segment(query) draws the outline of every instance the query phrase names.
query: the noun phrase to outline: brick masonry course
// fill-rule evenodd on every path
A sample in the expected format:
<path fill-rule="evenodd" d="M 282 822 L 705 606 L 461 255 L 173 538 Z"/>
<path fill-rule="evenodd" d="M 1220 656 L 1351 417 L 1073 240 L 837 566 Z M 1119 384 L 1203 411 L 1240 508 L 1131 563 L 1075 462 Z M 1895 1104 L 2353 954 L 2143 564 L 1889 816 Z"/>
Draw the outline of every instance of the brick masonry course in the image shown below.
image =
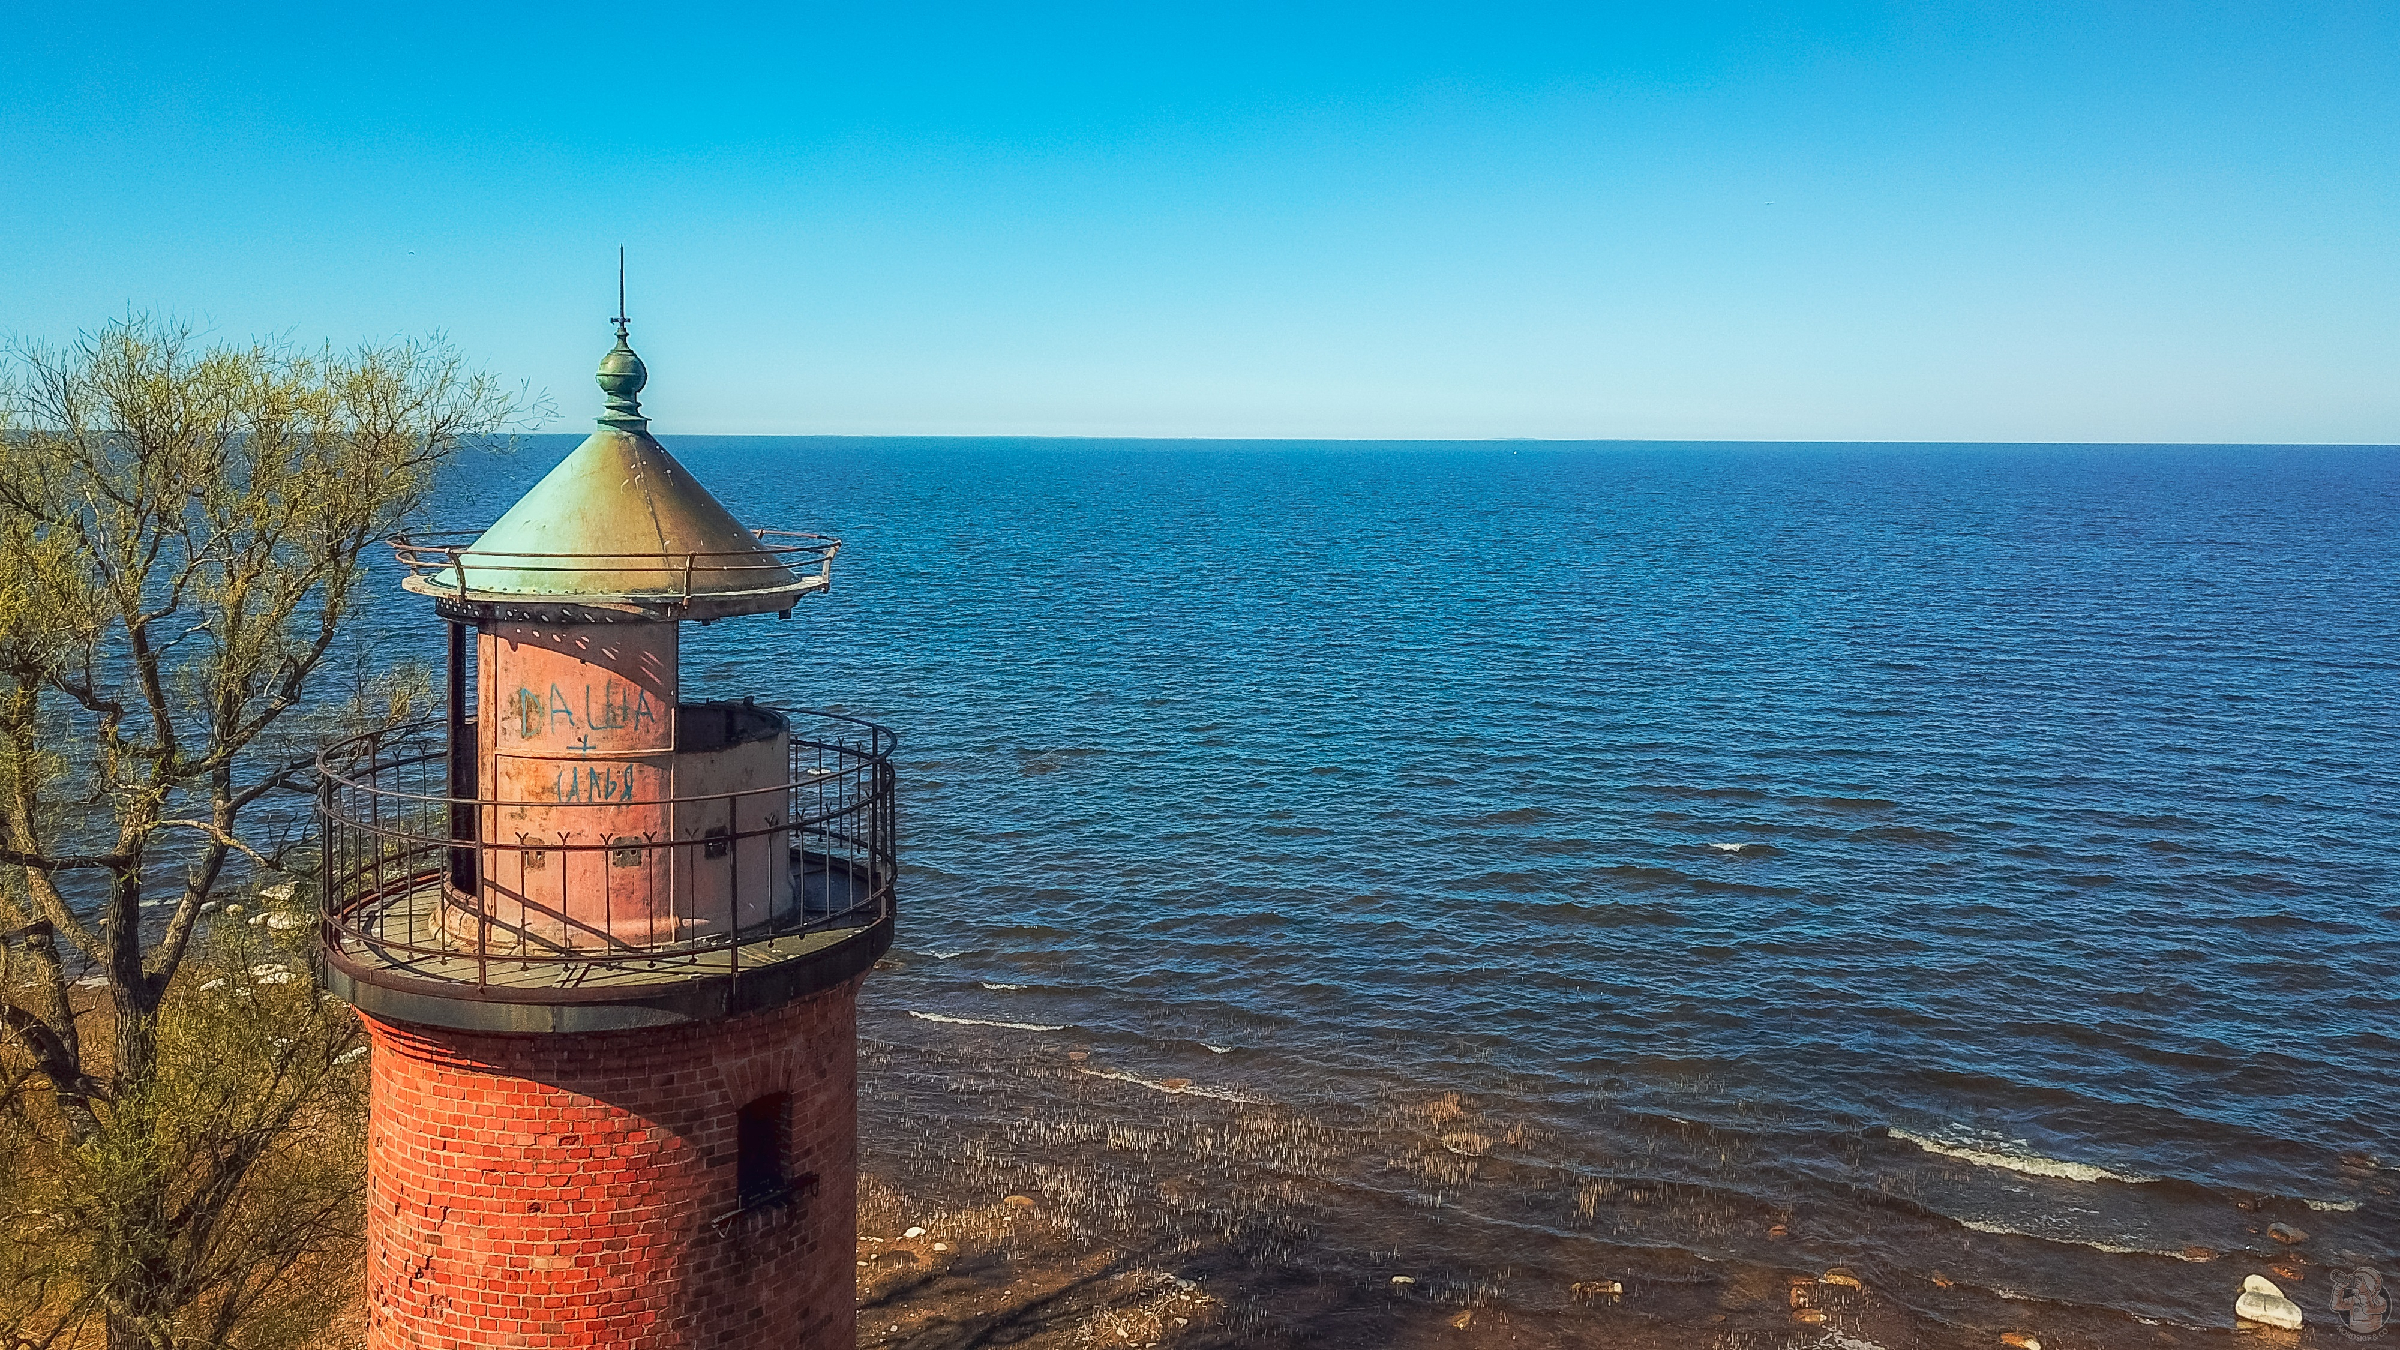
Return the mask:
<path fill-rule="evenodd" d="M 856 1106 L 855 980 L 773 1010 L 693 1025 L 577 1035 L 508 1035 L 431 1029 L 368 1019 L 373 1048 L 367 1282 L 370 1350 L 550 1350 L 554 1348 L 847 1350 L 855 1344 Z M 744 1206 L 736 1183 L 737 1115 L 743 1105 L 780 1092 L 791 1100 L 782 1152 L 788 1178 L 815 1178 L 777 1202 Z"/>

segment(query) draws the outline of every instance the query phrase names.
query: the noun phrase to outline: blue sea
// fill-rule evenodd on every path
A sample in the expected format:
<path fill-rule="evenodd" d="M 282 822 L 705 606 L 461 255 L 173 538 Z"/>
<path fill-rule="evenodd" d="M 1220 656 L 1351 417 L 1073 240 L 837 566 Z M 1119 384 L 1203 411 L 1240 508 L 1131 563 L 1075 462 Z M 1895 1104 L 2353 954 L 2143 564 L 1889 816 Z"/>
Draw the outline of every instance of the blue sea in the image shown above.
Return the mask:
<path fill-rule="evenodd" d="M 685 689 L 860 714 L 899 731 L 904 872 L 897 966 L 869 981 L 861 1024 L 869 1040 L 985 1056 L 1087 1054 L 1121 1074 L 1334 1114 L 1446 1092 L 1516 1131 L 1543 1184 L 1469 1183 L 1439 1203 L 1538 1234 L 1542 1252 L 1635 1241 L 1709 1261 L 1847 1262 L 1885 1285 L 2043 1302 L 2180 1325 L 2226 1325 L 2241 1273 L 2280 1253 L 2266 1223 L 2307 1230 L 2314 1306 L 2318 1270 L 2368 1264 L 2400 1279 L 2400 530 L 2400 451 L 2336 447 L 1227 442 L 666 437 L 666 445 L 747 522 L 840 536 L 832 593 L 793 615 L 686 633 Z M 1558 1177 L 1687 1186 L 1717 1213 L 1597 1230 Z M 456 476 L 442 523 L 486 522 L 573 443 L 543 438 Z"/>

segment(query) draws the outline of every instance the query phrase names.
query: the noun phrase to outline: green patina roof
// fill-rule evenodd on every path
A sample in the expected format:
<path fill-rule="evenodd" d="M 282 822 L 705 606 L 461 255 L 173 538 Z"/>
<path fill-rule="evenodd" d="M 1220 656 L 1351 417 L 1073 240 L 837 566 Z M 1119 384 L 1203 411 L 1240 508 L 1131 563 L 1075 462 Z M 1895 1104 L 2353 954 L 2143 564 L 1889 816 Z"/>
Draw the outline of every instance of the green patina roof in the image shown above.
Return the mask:
<path fill-rule="evenodd" d="M 559 601 L 732 596 L 787 591 L 797 582 L 794 574 L 652 437 L 635 398 L 646 383 L 646 370 L 620 330 L 616 345 L 603 359 L 596 377 L 608 400 L 599 427 L 484 533 L 462 556 L 465 577 L 445 576 L 442 582 L 477 596 L 538 598 Z"/>

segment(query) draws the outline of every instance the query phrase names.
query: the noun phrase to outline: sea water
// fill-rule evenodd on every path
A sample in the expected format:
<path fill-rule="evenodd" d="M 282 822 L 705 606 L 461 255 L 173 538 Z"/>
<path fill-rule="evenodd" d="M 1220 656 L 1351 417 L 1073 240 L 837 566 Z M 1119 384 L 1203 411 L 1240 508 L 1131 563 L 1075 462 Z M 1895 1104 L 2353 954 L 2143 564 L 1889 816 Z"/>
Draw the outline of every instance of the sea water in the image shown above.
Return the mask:
<path fill-rule="evenodd" d="M 2191 1248 L 2266 1253 L 2265 1215 L 2304 1216 L 2318 1259 L 2400 1265 L 2400 889 L 2400 661 L 2400 453 L 2388 448 L 1477 443 L 1413 444 L 667 437 L 668 446 L 747 522 L 840 536 L 832 591 L 783 623 L 748 619 L 686 634 L 686 691 L 845 711 L 898 730 L 903 860 L 898 968 L 869 982 L 861 1019 L 870 1039 L 989 1037 L 981 1054 L 1073 1043 L 1124 1079 L 1324 1108 L 1444 1090 L 1532 1125 L 1558 1175 L 1668 1180 L 1790 1222 L 1813 1256 L 2141 1316 L 2222 1324 L 2235 1278 L 2181 1259 Z M 541 440 L 454 474 L 446 507 L 465 525 L 492 518 L 572 442 Z M 1468 1190 L 1446 1202 L 1577 1240 L 1556 1196 Z M 1661 1224 L 1643 1237 L 1711 1259 L 1758 1252 L 1758 1225 Z"/>

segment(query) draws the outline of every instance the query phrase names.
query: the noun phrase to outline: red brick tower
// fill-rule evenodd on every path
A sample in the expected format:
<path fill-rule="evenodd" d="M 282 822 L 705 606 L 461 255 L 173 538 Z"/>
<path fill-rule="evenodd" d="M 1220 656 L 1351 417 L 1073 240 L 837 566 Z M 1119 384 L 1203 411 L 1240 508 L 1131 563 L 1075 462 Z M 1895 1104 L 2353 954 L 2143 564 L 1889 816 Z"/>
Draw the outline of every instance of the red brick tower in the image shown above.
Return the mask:
<path fill-rule="evenodd" d="M 367 1235 L 369 1343 L 376 1350 L 465 1347 L 852 1347 L 855 1336 L 855 990 L 894 931 L 893 736 L 854 719 L 688 697 L 678 673 L 679 624 L 774 613 L 827 586 L 835 540 L 741 527 L 649 434 L 635 398 L 647 378 L 621 319 L 598 378 L 609 399 L 599 429 L 473 542 L 398 539 L 408 590 L 430 596 L 450 627 L 448 718 L 338 744 L 320 756 L 323 835 L 321 981 L 362 1013 L 373 1046 Z"/>

